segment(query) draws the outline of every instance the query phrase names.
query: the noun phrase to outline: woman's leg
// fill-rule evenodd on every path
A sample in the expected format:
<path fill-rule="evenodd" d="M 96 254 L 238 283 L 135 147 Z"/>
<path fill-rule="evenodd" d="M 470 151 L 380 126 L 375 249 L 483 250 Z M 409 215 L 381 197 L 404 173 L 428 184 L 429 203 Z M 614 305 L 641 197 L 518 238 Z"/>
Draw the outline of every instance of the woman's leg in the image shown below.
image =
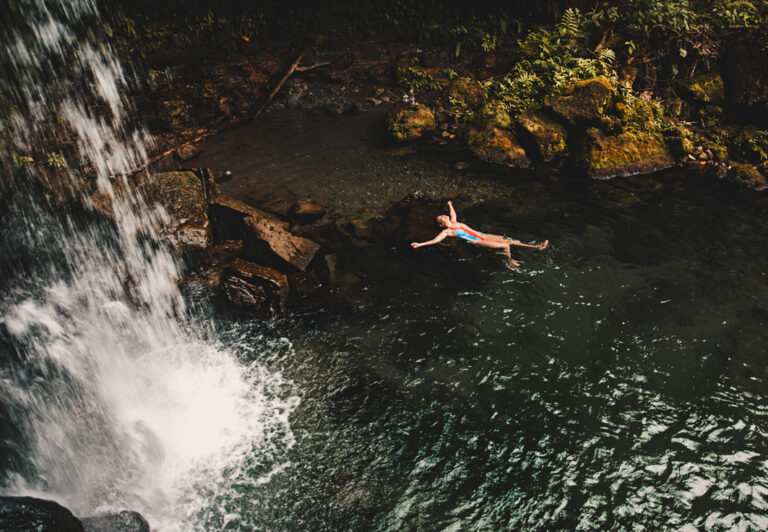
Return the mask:
<path fill-rule="evenodd" d="M 519 271 L 520 262 L 515 260 L 511 257 L 510 246 L 509 244 L 501 241 L 486 240 L 484 241 L 480 241 L 472 242 L 477 246 L 495 249 L 502 249 L 505 256 L 505 261 L 510 269 L 517 271 Z"/>

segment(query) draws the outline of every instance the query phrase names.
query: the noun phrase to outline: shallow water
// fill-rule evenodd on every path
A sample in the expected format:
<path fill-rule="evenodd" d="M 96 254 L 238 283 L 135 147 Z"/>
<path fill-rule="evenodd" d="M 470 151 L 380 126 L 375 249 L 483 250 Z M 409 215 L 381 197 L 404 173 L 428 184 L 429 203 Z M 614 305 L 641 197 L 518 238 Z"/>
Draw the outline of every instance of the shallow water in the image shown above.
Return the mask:
<path fill-rule="evenodd" d="M 379 134 L 380 114 L 335 119 L 282 113 L 209 141 L 194 164 L 232 170 L 235 177 L 221 188 L 262 205 L 278 207 L 290 197 L 312 197 L 339 215 L 380 214 L 411 189 L 453 198 L 461 218 L 478 229 L 514 235 L 524 240 L 550 239 L 552 245 L 544 252 L 521 250 L 516 255 L 525 261 L 522 275 L 507 271 L 496 256 L 479 253 L 475 262 L 444 263 L 429 247 L 414 252 L 402 245 L 372 246 L 338 254 L 331 294 L 344 304 L 298 311 L 271 324 L 230 321 L 223 313 L 218 323 L 234 339 L 287 339 L 293 351 L 275 364 L 295 385 L 302 402 L 289 418 L 296 441 L 289 455 L 292 466 L 230 503 L 239 516 L 229 526 L 260 529 L 593 530 L 622 529 L 756 530 L 768 528 L 768 411 L 766 407 L 768 292 L 768 250 L 761 244 L 768 227 L 766 199 L 680 170 L 608 182 L 584 182 L 564 171 L 561 175 L 452 168 L 465 155 L 424 145 L 397 146 L 384 143 Z"/>

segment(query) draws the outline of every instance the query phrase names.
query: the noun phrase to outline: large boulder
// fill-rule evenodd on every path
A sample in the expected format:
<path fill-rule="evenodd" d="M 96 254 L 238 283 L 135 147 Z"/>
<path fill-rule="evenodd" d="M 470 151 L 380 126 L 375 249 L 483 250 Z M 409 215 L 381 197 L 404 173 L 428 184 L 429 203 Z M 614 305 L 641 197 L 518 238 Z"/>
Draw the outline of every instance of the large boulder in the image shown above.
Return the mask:
<path fill-rule="evenodd" d="M 84 532 L 83 524 L 66 508 L 53 501 L 26 497 L 15 497 L 1 496 L 0 501 L 0 530 L 7 532 L 26 532 L 30 531 L 47 532 Z"/>
<path fill-rule="evenodd" d="M 220 278 L 220 286 L 226 298 L 239 308 L 250 311 L 262 316 L 273 316 L 284 311 L 289 292 L 289 286 L 287 276 L 274 269 L 241 259 L 236 259 L 224 266 Z"/>
<path fill-rule="evenodd" d="M 210 226 L 207 214 L 207 202 L 203 186 L 199 177 L 190 171 L 173 171 L 146 175 L 138 183 L 148 199 L 161 205 L 169 215 L 160 231 L 160 235 L 174 246 L 185 250 L 194 249 L 204 249 L 210 244 Z"/>
<path fill-rule="evenodd" d="M 492 126 L 482 129 L 471 129 L 467 136 L 468 145 L 473 154 L 481 160 L 492 163 L 524 168 L 529 166 L 530 162 L 524 150 L 513 133 L 508 130 Z"/>
<path fill-rule="evenodd" d="M 80 519 L 86 532 L 150 532 L 150 527 L 147 521 L 138 512 L 132 511 L 123 511 L 116 513 L 84 518 Z"/>
<path fill-rule="evenodd" d="M 614 177 L 647 173 L 669 167 L 673 164 L 673 160 L 663 139 L 659 134 L 639 131 L 629 129 L 617 135 L 609 136 L 596 128 L 589 128 L 582 143 L 579 157 L 589 177 L 599 179 L 606 179 Z"/>
<path fill-rule="evenodd" d="M 263 264 L 283 270 L 305 270 L 319 249 L 319 245 L 311 240 L 295 235 L 286 230 L 279 220 L 247 204 L 220 194 L 209 206 L 210 217 L 212 222 L 214 235 L 217 240 L 243 240 L 243 256 Z"/>
<path fill-rule="evenodd" d="M 550 108 L 567 122 L 573 125 L 595 124 L 602 118 L 611 105 L 615 89 L 607 78 L 602 76 L 568 83 L 556 89 L 545 98 L 545 105 Z"/>
<path fill-rule="evenodd" d="M 768 45 L 768 27 L 764 26 L 759 28 L 738 30 L 726 35 L 723 41 L 720 63 L 720 71 L 722 76 L 726 110 L 745 122 L 768 125 L 768 54 L 762 52 Z"/>
<path fill-rule="evenodd" d="M 517 121 L 521 134 L 521 139 L 525 139 L 532 149 L 531 150 L 540 161 L 548 162 L 565 153 L 567 149 L 566 142 L 566 128 L 558 122 L 539 112 L 527 112 L 517 116 Z"/>
<path fill-rule="evenodd" d="M 412 140 L 420 137 L 426 132 L 435 129 L 435 119 L 431 110 L 427 107 L 423 105 L 398 104 L 389 111 L 386 118 L 387 129 L 394 139 L 401 141 Z"/>

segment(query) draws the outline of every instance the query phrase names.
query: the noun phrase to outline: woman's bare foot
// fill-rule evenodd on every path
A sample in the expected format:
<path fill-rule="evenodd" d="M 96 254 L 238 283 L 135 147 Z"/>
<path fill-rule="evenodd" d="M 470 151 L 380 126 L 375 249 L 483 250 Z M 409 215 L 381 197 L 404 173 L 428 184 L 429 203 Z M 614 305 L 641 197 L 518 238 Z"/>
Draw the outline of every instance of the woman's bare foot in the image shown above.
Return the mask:
<path fill-rule="evenodd" d="M 506 258 L 504 261 L 506 267 L 511 270 L 515 272 L 520 273 L 521 271 L 520 266 L 522 263 L 511 258 Z"/>
<path fill-rule="evenodd" d="M 536 248 L 539 250 L 541 250 L 545 248 L 549 245 L 549 240 L 545 240 L 545 241 L 537 245 Z"/>

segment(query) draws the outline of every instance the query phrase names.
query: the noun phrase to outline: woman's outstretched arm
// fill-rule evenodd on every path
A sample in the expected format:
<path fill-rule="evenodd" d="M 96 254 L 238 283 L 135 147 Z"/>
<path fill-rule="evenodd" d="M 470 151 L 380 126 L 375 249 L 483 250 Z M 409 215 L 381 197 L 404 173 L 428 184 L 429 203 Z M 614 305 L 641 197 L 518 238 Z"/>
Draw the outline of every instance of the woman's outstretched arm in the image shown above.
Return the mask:
<path fill-rule="evenodd" d="M 449 209 L 450 219 L 452 224 L 456 224 L 457 222 L 457 215 L 455 211 L 453 206 L 452 201 L 449 200 L 447 203 Z"/>
<path fill-rule="evenodd" d="M 431 240 L 419 243 L 415 242 L 411 243 L 411 247 L 416 248 L 429 245 L 435 244 L 440 242 L 446 238 L 446 237 L 451 236 L 451 230 L 444 230 Z"/>

